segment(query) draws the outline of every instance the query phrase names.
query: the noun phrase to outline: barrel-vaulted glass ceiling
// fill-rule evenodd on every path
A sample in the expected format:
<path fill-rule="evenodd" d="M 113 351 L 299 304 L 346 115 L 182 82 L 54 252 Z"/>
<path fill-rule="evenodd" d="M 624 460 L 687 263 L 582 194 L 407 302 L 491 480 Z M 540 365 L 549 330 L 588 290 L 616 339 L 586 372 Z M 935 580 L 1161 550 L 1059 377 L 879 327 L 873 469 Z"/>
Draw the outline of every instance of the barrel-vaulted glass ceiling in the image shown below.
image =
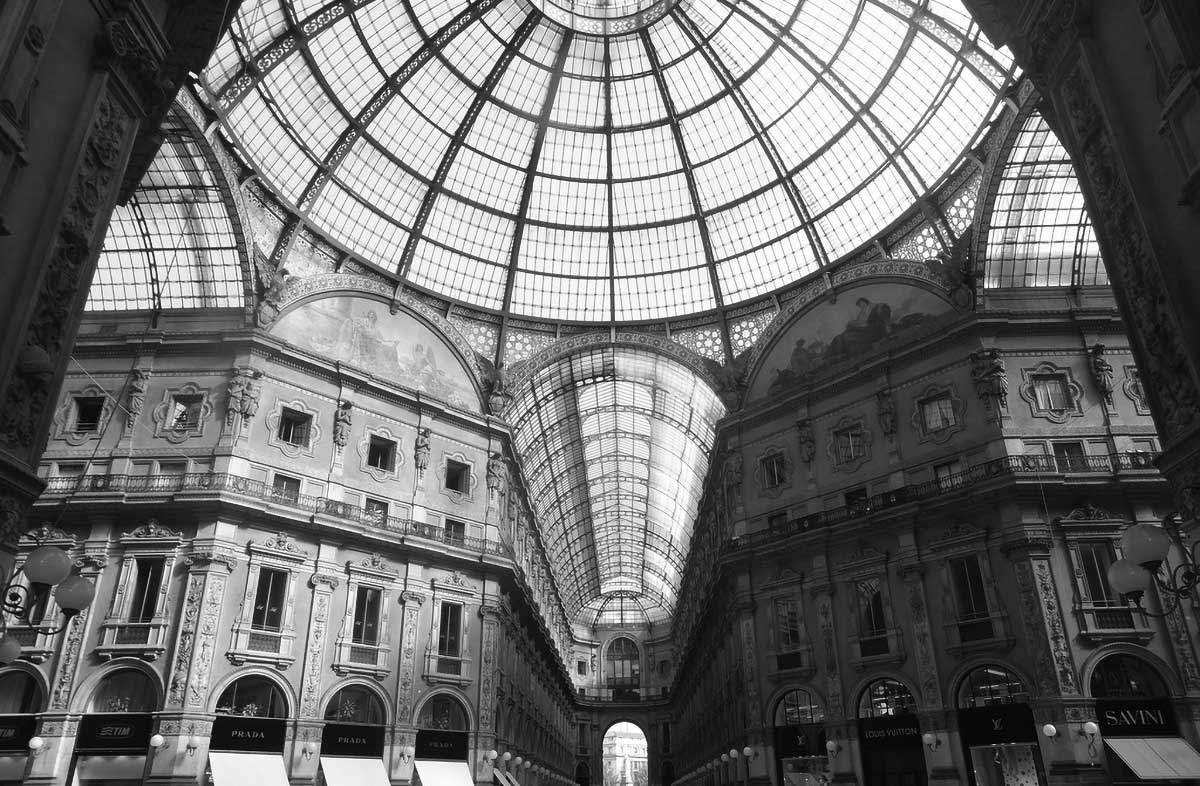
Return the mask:
<path fill-rule="evenodd" d="M 715 434 L 715 423 L 726 411 L 711 388 L 679 362 L 647 350 L 609 345 L 588 350 L 551 362 L 517 390 L 508 414 L 529 487 L 530 500 L 540 522 L 549 560 L 567 613 L 583 624 L 650 624 L 667 621 L 674 609 Z"/>
<path fill-rule="evenodd" d="M 225 131 L 260 176 L 314 232 L 409 285 L 505 315 L 557 321 L 626 322 L 665 319 L 722 310 L 772 292 L 844 257 L 907 212 L 961 161 L 1014 79 L 1011 58 L 991 48 L 957 1 L 941 0 L 401 0 L 246 0 L 202 78 Z"/>

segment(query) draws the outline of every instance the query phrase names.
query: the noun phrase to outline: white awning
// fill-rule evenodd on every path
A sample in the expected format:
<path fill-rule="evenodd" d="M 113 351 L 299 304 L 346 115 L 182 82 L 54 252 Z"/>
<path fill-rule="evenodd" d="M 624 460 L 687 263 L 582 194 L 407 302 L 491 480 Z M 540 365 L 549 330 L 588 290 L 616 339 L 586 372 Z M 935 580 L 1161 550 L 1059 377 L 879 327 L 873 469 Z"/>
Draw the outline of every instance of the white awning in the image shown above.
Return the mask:
<path fill-rule="evenodd" d="M 27 765 L 28 755 L 24 753 L 17 753 L 9 752 L 0 754 L 0 781 L 23 781 Z"/>
<path fill-rule="evenodd" d="M 209 753 L 209 762 L 215 786 L 290 786 L 282 755 L 274 753 L 252 753 L 222 751 Z"/>
<path fill-rule="evenodd" d="M 1191 779 L 1200 778 L 1200 755 L 1187 741 L 1177 737 L 1149 737 L 1145 738 L 1106 738 L 1105 742 L 1139 778 L 1147 780 L 1154 779 Z"/>
<path fill-rule="evenodd" d="M 521 786 L 516 779 L 514 775 L 502 770 L 496 770 L 495 774 L 501 778 L 505 786 Z"/>
<path fill-rule="evenodd" d="M 422 786 L 474 786 L 474 779 L 470 769 L 466 762 L 460 761 L 418 760 L 414 763 Z"/>
<path fill-rule="evenodd" d="M 390 778 L 380 758 L 364 758 L 321 756 L 320 761 L 327 786 L 390 786 Z"/>
<path fill-rule="evenodd" d="M 85 780 L 132 780 L 141 781 L 145 775 L 146 759 L 144 755 L 80 755 L 76 762 L 74 780 L 75 784 Z"/>

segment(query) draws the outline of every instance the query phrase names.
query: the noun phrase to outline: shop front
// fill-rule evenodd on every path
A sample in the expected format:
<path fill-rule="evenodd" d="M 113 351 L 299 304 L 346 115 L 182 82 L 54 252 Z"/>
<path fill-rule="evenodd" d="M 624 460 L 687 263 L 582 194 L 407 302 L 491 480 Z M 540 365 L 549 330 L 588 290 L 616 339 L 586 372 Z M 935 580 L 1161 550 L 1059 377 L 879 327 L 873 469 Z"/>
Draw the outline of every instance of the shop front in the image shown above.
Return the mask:
<path fill-rule="evenodd" d="M 858 719 L 858 736 L 862 762 L 863 786 L 927 786 L 927 766 L 918 719 L 914 713 Z"/>
<path fill-rule="evenodd" d="M 29 742 L 35 734 L 37 726 L 37 717 L 32 714 L 15 714 L 13 715 L 0 715 L 0 786 L 16 786 L 24 782 L 29 753 Z"/>
<path fill-rule="evenodd" d="M 1154 780 L 1200 779 L 1200 754 L 1181 736 L 1174 709 L 1168 699 L 1097 699 L 1096 708 L 1100 732 L 1106 746 L 1115 756 L 1108 756 L 1110 774 L 1114 782 L 1135 782 Z"/>
<path fill-rule="evenodd" d="M 962 709 L 958 711 L 957 720 L 970 786 L 1045 786 L 1046 778 L 1038 740 L 1038 729 L 1030 707 L 1022 703 L 1009 703 Z"/>
<path fill-rule="evenodd" d="M 286 735 L 286 720 L 279 718 L 244 716 L 218 715 L 214 721 L 209 750 L 209 785 L 214 786 L 289 786 L 283 755 Z"/>
<path fill-rule="evenodd" d="M 138 786 L 143 783 L 147 765 L 147 756 L 155 722 L 154 715 L 147 713 L 104 713 L 83 715 L 79 723 L 68 782 L 74 786 Z"/>
<path fill-rule="evenodd" d="M 338 691 L 326 708 L 320 758 L 320 772 L 325 786 L 389 786 L 390 780 L 383 758 L 386 737 L 384 708 L 381 698 L 371 690 L 361 685 L 349 685 Z"/>
<path fill-rule="evenodd" d="M 446 694 L 438 694 L 428 700 L 419 715 L 414 758 L 415 769 L 414 786 L 474 786 L 474 777 L 469 766 L 470 736 L 466 711 L 455 698 Z"/>
<path fill-rule="evenodd" d="M 803 688 L 794 688 L 783 694 L 775 707 L 774 716 L 773 747 L 775 758 L 775 782 L 789 786 L 813 786 L 828 776 L 829 762 L 826 747 L 826 734 L 823 711 L 810 692 Z"/>

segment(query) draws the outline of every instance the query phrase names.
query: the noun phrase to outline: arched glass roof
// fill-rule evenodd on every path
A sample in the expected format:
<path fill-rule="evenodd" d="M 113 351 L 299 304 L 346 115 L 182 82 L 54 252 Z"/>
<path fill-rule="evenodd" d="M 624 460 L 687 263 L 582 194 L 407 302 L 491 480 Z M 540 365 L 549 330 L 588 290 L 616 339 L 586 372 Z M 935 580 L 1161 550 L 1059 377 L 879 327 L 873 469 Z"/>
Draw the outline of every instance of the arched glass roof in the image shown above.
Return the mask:
<path fill-rule="evenodd" d="M 673 611 L 715 435 L 715 422 L 726 413 L 713 390 L 684 365 L 652 351 L 609 345 L 588 350 L 551 362 L 517 390 L 507 413 L 528 483 L 530 501 L 541 523 L 543 540 L 567 614 L 582 624 L 609 624 L 613 614 L 624 609 L 619 619 L 640 624 L 666 621 Z"/>
<path fill-rule="evenodd" d="M 993 113 L 1014 75 L 1009 55 L 991 48 L 958 3 L 939 0 L 568 0 L 246 0 L 203 77 L 226 133 L 266 183 L 314 232 L 408 285 L 504 315 L 567 322 L 634 322 L 714 312 L 769 294 L 845 256 L 909 211 L 955 167 Z"/>
<path fill-rule="evenodd" d="M 1108 285 L 1108 281 L 1095 234 L 1071 160 L 1045 119 L 1035 111 L 1024 120 L 1002 172 L 990 218 L 986 249 L 985 286 L 989 288 Z"/>
<path fill-rule="evenodd" d="M 199 308 L 241 308 L 244 304 L 243 250 L 232 222 L 229 201 L 218 184 L 211 159 L 204 154 L 208 142 L 190 126 L 178 106 L 170 111 L 161 127 L 165 139 L 130 200 L 114 209 L 87 302 L 88 310 Z"/>

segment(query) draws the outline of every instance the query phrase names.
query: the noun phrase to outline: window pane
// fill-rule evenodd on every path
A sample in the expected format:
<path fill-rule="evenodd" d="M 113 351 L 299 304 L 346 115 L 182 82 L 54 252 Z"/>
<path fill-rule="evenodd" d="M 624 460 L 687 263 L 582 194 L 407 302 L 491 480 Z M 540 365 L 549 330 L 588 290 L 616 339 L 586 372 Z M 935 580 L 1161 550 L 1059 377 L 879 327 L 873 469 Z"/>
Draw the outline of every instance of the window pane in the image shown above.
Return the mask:
<path fill-rule="evenodd" d="M 288 574 L 283 571 L 264 568 L 260 571 L 252 619 L 252 627 L 263 630 L 280 631 L 284 596 Z"/>
<path fill-rule="evenodd" d="M 444 656 L 459 657 L 461 652 L 460 648 L 461 628 L 461 606 L 457 604 L 443 603 L 441 610 L 441 617 L 439 637 L 439 654 Z"/>
<path fill-rule="evenodd" d="M 149 622 L 155 614 L 158 596 L 160 591 L 164 564 L 163 559 L 149 558 L 140 558 L 135 561 L 136 577 L 134 591 L 131 602 L 129 621 L 140 623 Z"/>

